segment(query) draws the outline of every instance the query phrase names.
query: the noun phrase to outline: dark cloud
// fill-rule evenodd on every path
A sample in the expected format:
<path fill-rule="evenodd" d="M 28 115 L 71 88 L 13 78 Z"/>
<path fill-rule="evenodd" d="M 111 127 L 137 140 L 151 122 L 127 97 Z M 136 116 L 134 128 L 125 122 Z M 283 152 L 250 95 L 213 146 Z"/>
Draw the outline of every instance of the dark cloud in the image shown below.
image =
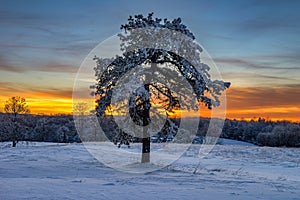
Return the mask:
<path fill-rule="evenodd" d="M 12 72 L 23 73 L 25 70 L 22 68 L 17 67 L 11 64 L 5 59 L 1 56 L 0 57 L 0 71 L 5 71 Z"/>
<path fill-rule="evenodd" d="M 0 82 L 0 87 L 3 94 L 4 90 L 12 91 L 16 86 L 15 83 L 9 82 Z"/>
<path fill-rule="evenodd" d="M 38 64 L 31 64 L 31 66 L 30 67 L 20 66 L 17 67 L 7 63 L 0 59 L 0 71 L 5 72 L 3 71 L 10 72 L 20 73 L 37 71 L 44 72 L 49 72 L 68 73 L 74 73 L 78 71 L 79 66 L 74 66 L 67 64 L 55 63 L 50 63 L 42 64 L 44 63 Z"/>
<path fill-rule="evenodd" d="M 3 92 L 2 96 L 3 95 L 13 96 L 8 94 L 17 94 L 22 96 L 26 96 L 28 98 L 41 98 L 45 99 L 49 98 L 66 99 L 72 99 L 73 94 L 75 99 L 91 99 L 93 98 L 90 94 L 92 90 L 88 87 L 84 88 L 79 88 L 78 86 L 74 92 L 72 87 L 62 87 L 56 86 L 50 87 L 52 86 L 44 87 L 32 87 L 32 85 L 24 84 L 9 82 L 0 82 L 0 87 Z"/>
<path fill-rule="evenodd" d="M 1 96 L 13 96 L 17 95 L 19 96 L 23 96 L 27 98 L 41 98 L 45 99 L 52 98 L 57 98 L 57 99 L 61 98 L 65 98 L 69 99 L 72 98 L 72 88 L 46 87 L 41 88 L 37 87 L 33 87 L 30 85 L 17 83 L 9 82 L 0 82 L 1 94 Z"/>
<path fill-rule="evenodd" d="M 11 65 L 8 65 L 2 62 L 0 62 L 0 71 L 5 71 L 14 72 L 23 73 L 24 71 L 25 70 Z"/>
<path fill-rule="evenodd" d="M 250 57 L 248 58 L 253 59 L 266 60 L 264 59 L 271 60 L 277 60 L 294 61 L 300 61 L 300 52 L 296 51 L 292 52 L 294 53 L 284 54 L 285 53 L 281 54 L 265 55 L 257 55 L 254 57 Z"/>
<path fill-rule="evenodd" d="M 37 71 L 48 72 L 56 72 L 69 73 L 73 73 L 77 72 L 77 71 L 79 67 L 80 66 L 74 66 L 66 64 L 56 63 L 49 63 L 44 65 L 43 65 L 36 69 Z"/>
<path fill-rule="evenodd" d="M 255 73 L 245 73 L 231 72 L 229 73 L 222 73 L 222 77 L 228 80 L 237 79 L 241 80 L 246 79 L 252 79 L 254 81 L 256 79 L 266 80 L 267 79 L 282 80 L 297 81 L 291 78 L 279 76 L 266 75 Z"/>
<path fill-rule="evenodd" d="M 263 17 L 259 17 L 261 18 L 252 19 L 245 21 L 244 20 L 241 26 L 241 30 L 249 32 L 250 31 L 256 32 L 260 32 L 279 29 L 283 28 L 287 28 L 291 27 L 291 24 L 286 22 L 285 20 L 278 20 L 270 19 Z"/>
<path fill-rule="evenodd" d="M 8 60 L 3 57 L 5 56 L 0 56 L 0 71 L 12 72 L 21 73 L 33 71 L 50 72 L 72 73 L 74 73 L 78 70 L 80 62 L 77 66 L 67 63 L 62 63 L 55 61 L 51 62 L 36 60 L 30 62 L 32 63 L 29 63 L 25 61 L 21 62 L 22 66 L 21 67 L 18 63 L 15 65 L 7 61 Z"/>
<path fill-rule="evenodd" d="M 34 45 L 29 42 L 27 43 L 16 43 L 2 44 L 1 47 L 2 49 L 6 49 L 7 52 L 14 51 L 21 49 L 22 50 L 26 49 L 30 51 L 35 50 L 47 51 L 47 52 L 51 51 L 52 53 L 51 54 L 59 52 L 59 53 L 63 53 L 67 55 L 74 55 L 72 56 L 80 55 L 84 55 L 91 51 L 95 44 L 88 40 L 78 38 L 76 41 L 76 39 L 65 41 L 63 41 L 53 40 L 54 44 L 48 45 L 50 44 L 46 44 Z"/>
<path fill-rule="evenodd" d="M 1 10 L 0 15 L 0 23 L 5 24 L 18 24 L 22 25 L 30 23 L 35 23 L 35 21 L 43 21 L 45 16 L 36 14 L 28 13 L 24 13 L 11 11 L 5 10 Z"/>
<path fill-rule="evenodd" d="M 299 32 L 299 21 L 300 19 L 299 14 L 299 10 L 300 2 L 296 0 L 295 1 L 291 0 L 288 3 L 284 1 L 270 0 L 258 1 L 252 1 L 244 2 L 240 9 L 243 14 L 248 12 L 249 15 L 248 19 L 243 20 L 239 25 L 241 30 L 248 33 L 263 33 L 267 31 L 273 32 L 278 30 L 282 30 L 286 31 L 287 29 L 298 30 Z M 252 13 L 250 16 L 250 11 Z"/>
<path fill-rule="evenodd" d="M 34 95 L 43 97 L 52 96 L 50 97 L 65 98 L 71 98 L 72 96 L 72 88 L 42 88 L 40 89 L 36 88 L 27 92 L 30 94 L 30 92 Z"/>
<path fill-rule="evenodd" d="M 221 63 L 228 64 L 240 67 L 244 67 L 250 70 L 266 69 L 275 70 L 300 70 L 300 66 L 298 67 L 289 67 L 281 66 L 283 67 L 274 66 L 266 64 L 262 64 L 257 62 L 249 61 L 245 59 L 227 58 L 214 58 L 214 61 L 218 63 Z M 286 56 L 285 58 L 290 58 Z M 280 62 L 279 60 L 278 62 Z M 273 61 L 274 63 L 274 60 Z"/>
<path fill-rule="evenodd" d="M 92 32 L 95 28 L 91 26 L 88 20 L 88 15 L 85 13 L 72 13 L 68 15 L 63 12 L 56 13 L 55 11 L 47 13 L 43 13 L 40 11 L 28 11 L 24 10 L 20 11 L 8 10 L 0 10 L 0 25 L 6 29 L 1 35 L 6 37 L 7 39 L 1 41 L 1 49 L 6 51 L 8 54 L 26 49 L 28 52 L 40 49 L 46 53 L 51 54 L 59 52 L 59 53 L 63 53 L 68 56 L 84 56 L 97 44 L 93 40 L 97 34 Z"/>

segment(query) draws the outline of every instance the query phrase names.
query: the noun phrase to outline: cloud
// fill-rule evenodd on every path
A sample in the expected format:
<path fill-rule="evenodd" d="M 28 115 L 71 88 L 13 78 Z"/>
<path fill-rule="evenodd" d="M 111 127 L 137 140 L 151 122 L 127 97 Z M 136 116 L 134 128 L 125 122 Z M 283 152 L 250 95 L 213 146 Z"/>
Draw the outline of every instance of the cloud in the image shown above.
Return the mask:
<path fill-rule="evenodd" d="M 87 19 L 88 15 L 82 11 L 78 12 L 74 12 L 69 15 L 62 11 L 56 12 L 57 8 L 53 5 L 49 5 L 49 9 L 43 11 L 46 6 L 41 3 L 35 2 L 33 6 L 37 9 L 27 9 L 17 10 L 4 4 L 4 9 L 6 5 L 8 10 L 1 10 L 0 15 L 0 23 L 4 30 L 0 36 L 6 39 L 0 41 L 2 54 L 5 53 L 7 58 L 11 58 L 12 53 L 18 55 L 20 59 L 24 60 L 24 56 L 32 56 L 36 59 L 41 59 L 40 55 L 59 58 L 62 54 L 66 57 L 75 57 L 74 59 L 81 57 L 83 59 L 95 45 L 95 40 L 100 38 L 96 31 L 92 32 L 95 28 L 90 25 L 91 19 Z M 26 6 L 30 7 L 29 2 Z M 55 12 L 50 11 L 52 8 Z M 42 10 L 38 10 L 39 6 Z"/>
<path fill-rule="evenodd" d="M 270 118 L 274 120 L 285 120 L 300 121 L 300 84 L 295 84 L 291 85 L 286 85 L 279 87 L 233 87 L 228 90 L 226 94 L 227 100 L 227 118 L 248 118 L 259 117 Z"/>
<path fill-rule="evenodd" d="M 42 67 L 37 68 L 36 71 L 49 72 L 60 72 L 71 73 L 75 73 L 78 69 L 80 67 L 76 66 L 72 66 L 68 64 L 54 63 L 48 63 L 46 64 L 40 66 Z"/>
<path fill-rule="evenodd" d="M 31 85 L 27 85 L 26 83 L 20 84 L 22 83 L 6 82 L 0 82 L 1 94 L 1 96 L 5 97 L 16 96 L 22 96 L 30 98 L 45 98 L 43 99 L 52 98 L 71 98 L 72 94 L 72 88 L 68 88 L 60 87 L 62 88 L 56 87 L 50 87 L 52 86 L 40 88 L 38 87 L 34 87 Z"/>
<path fill-rule="evenodd" d="M 23 66 L 22 68 L 21 66 L 17 67 L 6 63 L 3 63 L 0 59 L 0 71 L 12 72 L 21 73 L 33 71 L 48 72 L 68 73 L 74 73 L 78 70 L 79 66 L 74 66 L 67 64 L 53 63 L 41 64 L 35 67 L 31 65 L 30 68 Z"/>
<path fill-rule="evenodd" d="M 47 72 L 71 73 L 75 73 L 78 69 L 80 64 L 76 65 L 78 66 L 67 63 L 61 63 L 57 61 L 48 62 L 47 60 L 43 61 L 41 60 L 37 60 L 31 61 L 31 64 L 26 61 L 21 62 L 22 66 L 19 64 L 14 65 L 7 61 L 7 59 L 4 59 L 3 56 L 0 56 L 0 71 L 5 72 L 11 72 L 20 73 L 36 71 Z"/>
<path fill-rule="evenodd" d="M 31 13 L 27 13 L 15 12 L 7 10 L 1 10 L 0 15 L 0 21 L 1 23 L 10 24 L 21 24 L 25 22 L 30 23 L 34 23 L 34 21 L 40 21 L 44 20 L 44 19 L 43 15 L 33 14 Z"/>
<path fill-rule="evenodd" d="M 9 65 L 0 61 L 0 71 L 6 71 L 13 72 L 22 73 L 26 70 L 10 65 Z"/>
<path fill-rule="evenodd" d="M 0 71 L 6 71 L 13 72 L 22 73 L 26 70 L 23 69 L 10 64 L 8 61 L 1 56 L 0 57 Z"/>
<path fill-rule="evenodd" d="M 241 26 L 241 30 L 249 32 L 249 31 L 256 32 L 260 32 L 272 30 L 282 28 L 287 28 L 291 26 L 291 25 L 284 20 L 276 20 L 264 17 L 257 17 L 259 18 L 252 19 L 245 21 L 244 20 L 242 25 Z"/>
<path fill-rule="evenodd" d="M 72 95 L 72 89 L 68 88 L 45 88 L 37 89 L 39 88 L 35 88 L 27 92 L 27 95 L 30 95 L 38 97 L 59 98 L 70 98 Z"/>
<path fill-rule="evenodd" d="M 300 84 L 295 84 L 293 85 L 286 85 L 278 87 L 234 87 L 230 88 L 226 94 L 227 96 L 228 108 L 234 110 L 241 110 L 254 109 L 267 108 L 290 107 L 300 107 Z"/>
<path fill-rule="evenodd" d="M 248 32 L 261 32 L 279 30 L 292 29 L 296 29 L 300 27 L 298 26 L 299 16 L 298 9 L 300 5 L 299 1 L 290 1 L 288 4 L 283 1 L 265 0 L 263 1 L 252 1 L 244 2 L 240 8 L 243 12 L 243 15 L 249 16 L 240 24 L 241 30 Z"/>
<path fill-rule="evenodd" d="M 277 80 L 281 80 L 296 81 L 296 80 L 291 78 L 279 76 L 266 75 L 255 73 L 250 73 L 243 72 L 245 73 L 235 72 L 231 72 L 229 73 L 222 73 L 222 77 L 228 80 L 236 80 L 236 79 L 240 80 L 251 79 L 254 83 L 254 80 L 258 80 L 259 79 L 263 82 L 267 80 L 265 79 Z"/>
<path fill-rule="evenodd" d="M 262 64 L 257 61 L 256 62 L 247 60 L 246 59 L 228 58 L 214 58 L 214 61 L 218 63 L 228 64 L 240 67 L 248 68 L 246 69 L 251 70 L 265 69 L 276 70 L 300 70 L 300 67 L 287 67 L 283 66 L 279 67 L 266 64 Z M 292 58 L 290 57 L 286 56 L 283 58 Z M 275 57 L 274 55 L 273 57 Z M 279 64 L 278 62 L 277 64 Z M 270 59 L 270 56 L 269 57 Z M 274 63 L 274 60 L 273 61 Z"/>
<path fill-rule="evenodd" d="M 34 87 L 31 85 L 24 83 L 4 82 L 0 82 L 0 86 L 1 92 L 0 96 L 6 97 L 15 96 L 15 95 L 19 96 L 23 96 L 29 98 L 50 99 L 72 99 L 72 95 L 73 95 L 78 99 L 82 98 L 85 99 L 89 99 L 87 98 L 93 99 L 93 98 L 90 94 L 92 90 L 90 88 L 86 87 L 76 87 L 76 89 L 74 92 L 72 87 L 63 87 L 55 86 L 57 87 L 51 86 L 45 87 Z"/>

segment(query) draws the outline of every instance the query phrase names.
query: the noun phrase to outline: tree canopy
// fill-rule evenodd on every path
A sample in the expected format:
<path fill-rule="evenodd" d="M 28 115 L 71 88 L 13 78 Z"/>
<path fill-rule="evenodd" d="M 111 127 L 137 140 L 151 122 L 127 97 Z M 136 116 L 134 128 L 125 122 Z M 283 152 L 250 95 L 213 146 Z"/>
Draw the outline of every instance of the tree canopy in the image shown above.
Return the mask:
<path fill-rule="evenodd" d="M 26 102 L 25 98 L 17 96 L 16 96 L 9 98 L 5 103 L 4 110 L 6 113 L 10 113 L 14 115 L 15 116 L 19 114 L 26 114 L 30 113 L 30 111 Z"/>
<path fill-rule="evenodd" d="M 201 61 L 200 56 L 202 49 L 200 45 L 194 41 L 195 37 L 182 22 L 180 17 L 171 21 L 166 19 L 154 18 L 152 12 L 146 17 L 140 15 L 130 16 L 126 24 L 120 25 L 123 32 L 118 35 L 121 41 L 120 48 L 123 54 L 112 58 L 94 58 L 97 64 L 95 71 L 97 82 L 93 87 L 95 90 L 94 94 L 98 97 L 96 110 L 99 116 L 103 116 L 106 110 L 111 106 L 114 95 L 124 96 L 127 88 L 134 88 L 130 97 L 126 104 L 119 103 L 127 107 L 131 117 L 136 124 L 144 127 L 142 139 L 143 139 L 143 148 L 147 142 L 149 150 L 142 153 L 148 153 L 150 152 L 149 133 L 146 127 L 151 123 L 150 109 L 155 104 L 150 102 L 151 96 L 155 95 L 156 99 L 156 103 L 162 104 L 165 110 L 170 111 L 174 109 L 197 109 L 200 102 L 210 109 L 221 104 L 219 97 L 223 91 L 230 87 L 230 83 L 219 80 L 212 80 L 209 73 L 210 67 Z M 120 81 L 129 74 L 127 73 L 132 73 L 127 83 Z M 122 82 L 125 86 L 123 90 L 118 90 L 118 86 Z M 195 102 L 191 101 L 194 97 L 198 100 Z M 141 84 L 138 88 L 133 86 L 137 84 Z"/>

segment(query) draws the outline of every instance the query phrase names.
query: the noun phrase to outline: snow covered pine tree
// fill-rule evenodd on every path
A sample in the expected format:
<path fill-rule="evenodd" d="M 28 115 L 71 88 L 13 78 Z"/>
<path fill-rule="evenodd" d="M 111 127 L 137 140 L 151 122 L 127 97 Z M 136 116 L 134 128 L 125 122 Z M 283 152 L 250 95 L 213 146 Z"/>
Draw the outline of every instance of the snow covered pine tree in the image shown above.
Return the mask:
<path fill-rule="evenodd" d="M 121 41 L 120 47 L 123 55 L 112 58 L 103 58 L 95 57 L 96 63 L 95 72 L 97 83 L 92 87 L 95 91 L 94 95 L 98 96 L 96 109 L 99 119 L 104 116 L 106 111 L 111 105 L 113 91 L 117 83 L 126 73 L 140 65 L 147 64 L 151 67 L 144 71 L 143 79 L 145 84 L 132 93 L 132 95 L 128 102 L 130 116 L 136 124 L 143 127 L 143 134 L 141 139 L 142 145 L 142 163 L 150 162 L 150 136 L 146 127 L 151 123 L 150 109 L 153 104 L 151 101 L 151 96 L 155 95 L 155 104 L 159 104 L 163 105 L 164 109 L 171 112 L 175 109 L 197 109 L 199 103 L 192 105 L 187 102 L 190 97 L 184 95 L 187 88 L 183 88 L 180 82 L 174 81 L 173 76 L 170 72 L 175 72 L 182 77 L 188 82 L 197 100 L 210 109 L 214 106 L 219 106 L 220 102 L 219 97 L 224 90 L 230 86 L 230 83 L 219 80 L 212 81 L 208 72 L 210 70 L 209 66 L 200 62 L 200 54 L 203 50 L 195 41 L 195 36 L 181 22 L 180 18 L 174 19 L 172 22 L 166 19 L 154 18 L 151 12 L 146 18 L 142 15 L 130 16 L 127 23 L 121 26 L 122 33 L 118 35 Z M 160 80 L 168 81 L 181 92 L 174 93 L 171 89 L 164 84 L 162 84 Z M 119 131 L 123 138 L 130 139 L 127 133 L 123 131 Z M 179 103 L 179 97 L 186 102 L 185 106 Z M 118 141 L 121 143 L 128 144 L 128 142 Z M 171 121 L 167 119 L 171 125 Z"/>

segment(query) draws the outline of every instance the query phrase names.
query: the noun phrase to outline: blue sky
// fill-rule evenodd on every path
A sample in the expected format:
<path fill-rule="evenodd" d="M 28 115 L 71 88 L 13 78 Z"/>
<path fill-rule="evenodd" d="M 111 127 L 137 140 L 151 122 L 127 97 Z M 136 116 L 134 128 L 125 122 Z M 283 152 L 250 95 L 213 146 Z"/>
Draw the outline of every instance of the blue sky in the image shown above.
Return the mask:
<path fill-rule="evenodd" d="M 300 58 L 300 1 L 278 1 L 274 0 L 254 1 L 128 1 L 34 1 L 30 0 L 24 1 L 13 1 L 2 1 L 0 11 L 0 86 L 3 98 L 10 95 L 13 89 L 21 93 L 35 92 L 37 97 L 42 94 L 52 94 L 56 97 L 61 95 L 66 98 L 71 95 L 75 74 L 86 55 L 99 43 L 120 31 L 120 25 L 126 22 L 129 15 L 142 14 L 146 15 L 150 12 L 154 12 L 157 17 L 171 19 L 181 17 L 183 21 L 194 34 L 198 42 L 206 49 L 217 64 L 225 80 L 233 82 L 233 88 L 251 88 L 255 87 L 272 88 L 276 87 L 293 90 L 300 90 L 300 68 L 299 64 Z"/>

